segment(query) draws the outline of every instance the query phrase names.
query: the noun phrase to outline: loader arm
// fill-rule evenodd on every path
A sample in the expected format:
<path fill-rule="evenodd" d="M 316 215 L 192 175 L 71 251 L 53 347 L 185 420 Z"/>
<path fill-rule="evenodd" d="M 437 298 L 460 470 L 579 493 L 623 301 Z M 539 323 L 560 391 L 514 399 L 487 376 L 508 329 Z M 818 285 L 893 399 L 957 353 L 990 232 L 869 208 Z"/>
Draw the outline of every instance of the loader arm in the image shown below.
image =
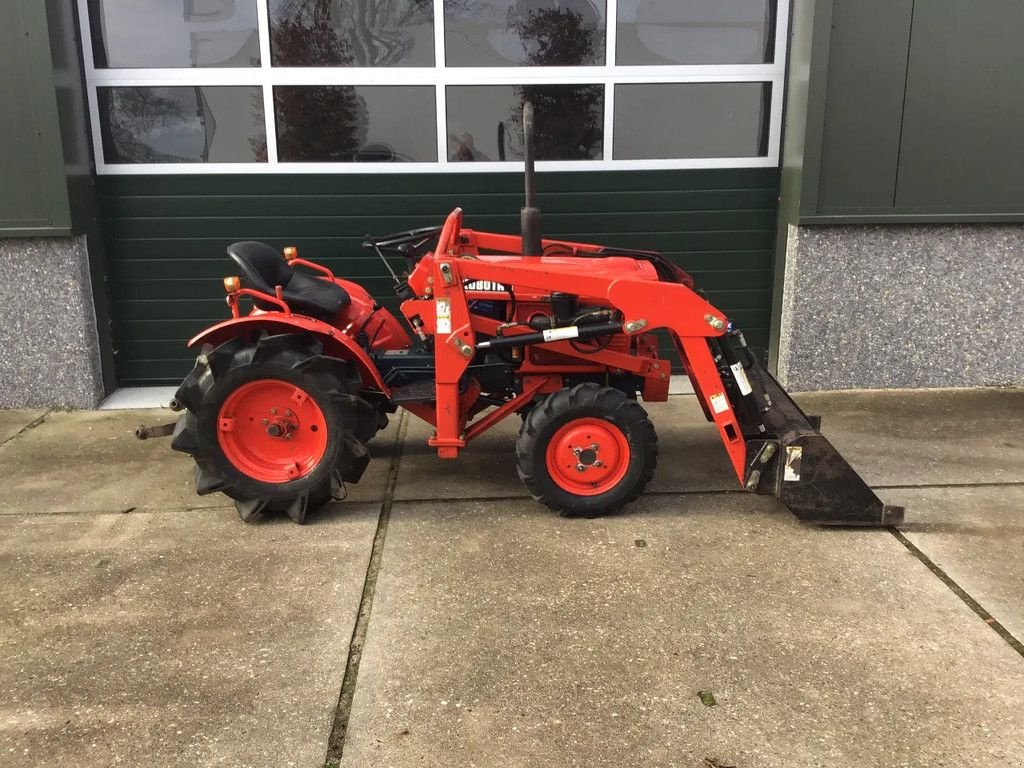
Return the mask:
<path fill-rule="evenodd" d="M 486 281 L 515 286 L 517 290 L 579 294 L 597 298 L 622 314 L 621 333 L 631 336 L 660 329 L 668 330 L 706 415 L 715 424 L 739 483 L 749 491 L 776 495 L 802 521 L 824 524 L 853 525 L 892 525 L 902 521 L 902 508 L 885 506 L 777 382 L 747 350 L 740 334 L 732 329 L 726 316 L 685 284 L 648 279 L 594 277 L 582 269 L 570 274 L 547 265 L 547 259 L 529 256 L 459 255 L 456 227 L 446 248 L 424 258 L 408 282 L 418 295 L 442 302 L 447 316 L 437 330 L 435 350 L 437 370 L 436 435 L 430 442 L 444 458 L 454 458 L 465 444 L 465 414 L 459 403 L 458 383 L 477 350 L 479 327 L 473 320 L 463 285 L 468 281 Z"/>

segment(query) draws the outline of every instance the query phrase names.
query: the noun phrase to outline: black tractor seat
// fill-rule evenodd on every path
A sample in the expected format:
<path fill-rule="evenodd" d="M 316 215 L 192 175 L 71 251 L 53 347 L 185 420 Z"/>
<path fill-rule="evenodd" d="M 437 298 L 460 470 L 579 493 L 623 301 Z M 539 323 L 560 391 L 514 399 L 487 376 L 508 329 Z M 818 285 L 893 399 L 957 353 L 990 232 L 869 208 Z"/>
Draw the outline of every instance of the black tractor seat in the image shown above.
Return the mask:
<path fill-rule="evenodd" d="M 281 285 L 284 300 L 294 312 L 319 319 L 330 319 L 350 304 L 350 297 L 344 289 L 331 281 L 317 278 L 293 269 L 278 250 L 267 244 L 256 241 L 241 241 L 228 246 L 227 253 L 240 267 L 246 280 L 253 289 L 272 295 L 276 294 L 275 286 Z M 277 305 L 256 300 L 256 305 L 261 309 L 270 310 L 277 309 Z"/>

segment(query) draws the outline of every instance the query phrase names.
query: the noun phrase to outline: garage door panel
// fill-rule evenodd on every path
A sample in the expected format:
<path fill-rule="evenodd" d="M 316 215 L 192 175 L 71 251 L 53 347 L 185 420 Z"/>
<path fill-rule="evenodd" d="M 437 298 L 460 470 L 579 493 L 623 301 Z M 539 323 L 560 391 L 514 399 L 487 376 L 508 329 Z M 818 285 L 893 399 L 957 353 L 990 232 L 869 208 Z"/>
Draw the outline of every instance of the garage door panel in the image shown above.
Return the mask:
<path fill-rule="evenodd" d="M 621 212 L 648 212 L 653 210 L 702 211 L 773 210 L 776 204 L 776 193 L 763 189 L 741 189 L 737 190 L 671 190 L 637 191 L 625 196 L 618 191 L 542 192 L 541 199 L 545 213 L 549 215 L 601 209 L 608 206 L 611 198 Z M 359 193 L 332 195 L 238 195 L 174 196 L 173 213 L 175 217 L 234 217 L 242 208 L 251 216 L 291 217 L 300 216 L 335 216 L 358 217 L 381 215 L 379 203 L 375 197 Z M 390 200 L 388 214 L 396 216 L 437 215 L 463 203 L 459 196 L 448 193 L 407 194 Z M 168 216 L 169 199 L 157 196 L 128 196 L 117 199 L 120 216 L 128 218 L 160 218 Z M 473 215 L 506 215 L 522 206 L 522 192 L 518 189 L 512 192 L 479 194 L 473 200 Z"/>
<path fill-rule="evenodd" d="M 225 303 L 225 293 L 222 283 L 222 277 L 229 275 L 237 275 L 239 270 L 225 258 L 223 264 L 217 265 L 216 274 L 201 280 L 183 277 L 159 279 L 143 279 L 111 280 L 110 285 L 111 294 L 122 299 L 139 301 L 146 300 L 217 300 L 225 317 L 228 310 Z M 377 275 L 372 277 L 362 277 L 358 282 L 373 295 L 382 296 L 393 295 L 394 282 L 392 278 Z M 337 271 L 336 276 L 348 278 L 350 276 Z M 243 299 L 243 306 L 247 305 L 248 300 Z"/>
<path fill-rule="evenodd" d="M 450 194 L 464 201 L 474 196 L 505 192 L 517 195 L 522 193 L 522 174 L 497 172 L 473 174 L 368 174 L 334 176 L 327 174 L 207 175 L 198 180 L 191 175 L 129 176 L 104 176 L 100 193 L 111 198 L 146 196 L 165 198 L 196 196 L 198 189 L 204 195 L 288 196 L 350 193 L 366 196 L 401 196 L 421 193 Z M 630 172 L 543 173 L 539 178 L 545 193 L 576 193 L 589 190 L 619 193 L 626 191 L 703 191 L 777 188 L 778 170 L 763 168 L 711 169 Z"/>
<path fill-rule="evenodd" d="M 132 320 L 121 319 L 113 322 L 114 337 L 120 339 L 116 352 L 123 357 L 127 356 L 125 349 L 127 344 L 150 340 L 179 342 L 183 349 L 186 342 L 204 328 L 226 319 L 227 313 L 217 315 L 177 320 L 158 319 Z"/>
<path fill-rule="evenodd" d="M 232 241 L 240 239 L 275 239 L 294 238 L 296 230 L 306 237 L 345 237 L 356 231 L 384 234 L 409 229 L 431 226 L 443 220 L 450 208 L 439 208 L 430 213 L 421 215 L 313 216 L 283 216 L 169 217 L 115 218 L 106 223 L 112 237 L 119 239 L 154 237 L 177 238 L 197 236 Z M 634 233 L 640 235 L 666 234 L 673 235 L 681 230 L 692 232 L 717 232 L 751 230 L 773 230 L 776 212 L 772 209 L 761 210 L 701 211 L 616 211 L 614 234 Z M 557 213 L 545 211 L 543 219 L 546 235 L 555 236 L 565 233 L 608 232 L 608 211 Z M 490 231 L 512 231 L 518 226 L 518 212 L 495 215 L 481 215 L 467 206 L 464 225 L 468 228 Z"/>
<path fill-rule="evenodd" d="M 224 252 L 223 248 L 216 252 L 205 251 L 193 258 L 158 259 L 128 258 L 117 261 L 115 267 L 110 270 L 111 280 L 126 281 L 174 279 L 216 281 L 219 287 L 221 277 L 237 273 L 238 267 Z M 311 258 L 326 265 L 340 277 L 359 280 L 370 278 L 380 279 L 381 265 L 376 256 L 360 256 L 356 258 L 326 257 L 312 252 L 304 246 L 299 251 L 304 258 Z M 396 258 L 393 263 L 394 269 L 404 268 L 404 261 Z"/>
<path fill-rule="evenodd" d="M 397 307 L 390 280 L 378 259 L 360 248 L 364 235 L 438 224 L 449 208 L 459 203 L 467 212 L 468 227 L 516 232 L 522 188 L 519 174 L 486 174 L 343 176 L 103 176 L 98 179 L 107 249 L 117 373 L 121 384 L 175 383 L 190 369 L 194 356 L 183 344 L 202 327 L 228 317 L 220 278 L 238 271 L 224 253 L 227 245 L 236 240 L 264 239 L 276 248 L 295 244 L 305 258 L 323 261 L 340 276 L 356 278 L 390 309 Z M 766 348 L 771 302 L 771 275 L 779 176 L 775 169 L 587 173 L 544 173 L 539 178 L 545 235 L 602 243 L 608 246 L 657 250 L 693 273 L 710 298 L 745 330 L 752 346 Z"/>

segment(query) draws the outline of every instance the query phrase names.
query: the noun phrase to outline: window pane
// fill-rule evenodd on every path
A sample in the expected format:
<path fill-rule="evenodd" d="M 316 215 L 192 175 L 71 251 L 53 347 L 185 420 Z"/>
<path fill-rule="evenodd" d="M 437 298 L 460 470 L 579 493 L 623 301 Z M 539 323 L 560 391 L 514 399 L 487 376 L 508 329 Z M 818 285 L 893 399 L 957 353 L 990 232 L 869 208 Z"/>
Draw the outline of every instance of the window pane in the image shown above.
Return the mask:
<path fill-rule="evenodd" d="M 204 87 L 123 87 L 98 89 L 100 118 L 105 161 L 109 163 L 246 162 L 264 162 L 266 158 L 266 141 L 262 91 L 258 86 Z"/>
<path fill-rule="evenodd" d="M 617 85 L 615 91 L 614 140 L 613 159 L 717 158 L 766 156 L 770 113 L 770 83 L 693 83 L 687 84 L 641 84 Z"/>
<path fill-rule="evenodd" d="M 450 161 L 514 161 L 523 158 L 522 103 L 530 100 L 535 106 L 535 139 L 536 157 L 540 160 L 588 160 L 601 158 L 603 146 L 603 113 L 604 91 L 602 85 L 559 85 L 489 86 L 452 86 L 447 88 L 448 149 Z"/>
<path fill-rule="evenodd" d="M 774 28 L 777 0 L 619 0 L 618 6 L 616 63 L 622 65 L 687 64 L 741 64 L 770 63 L 774 57 Z"/>
<path fill-rule="evenodd" d="M 605 15 L 605 0 L 444 0 L 446 63 L 451 66 L 512 66 L 521 65 L 546 66 L 604 65 Z"/>
<path fill-rule="evenodd" d="M 435 88 L 427 86 L 290 86 L 274 88 L 279 160 L 295 162 L 400 162 L 437 160 Z"/>
<path fill-rule="evenodd" d="M 164 0 L 88 0 L 95 64 L 97 68 L 120 68 L 241 67 L 260 66 L 260 59 L 257 27 L 256 0 L 179 0 L 175 3 Z"/>
<path fill-rule="evenodd" d="M 277 66 L 432 66 L 434 62 L 433 43 L 433 0 L 269 0 L 271 31 L 272 63 Z"/>

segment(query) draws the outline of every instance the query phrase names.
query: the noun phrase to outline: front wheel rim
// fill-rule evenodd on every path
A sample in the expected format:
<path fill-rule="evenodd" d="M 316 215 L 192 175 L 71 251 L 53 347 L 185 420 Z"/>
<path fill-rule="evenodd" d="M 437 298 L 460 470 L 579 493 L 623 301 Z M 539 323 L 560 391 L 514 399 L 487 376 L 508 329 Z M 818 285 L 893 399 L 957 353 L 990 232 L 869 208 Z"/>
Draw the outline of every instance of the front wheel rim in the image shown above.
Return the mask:
<path fill-rule="evenodd" d="M 294 384 L 279 379 L 261 379 L 246 383 L 235 390 L 226 398 L 218 413 L 217 426 L 218 443 L 227 460 L 242 473 L 258 481 L 273 484 L 282 484 L 308 476 L 318 465 L 326 453 L 328 437 L 328 426 L 323 411 L 309 393 Z"/>
<path fill-rule="evenodd" d="M 559 428 L 548 443 L 545 457 L 548 474 L 556 485 L 563 490 L 578 496 L 596 496 L 613 490 L 623 479 L 629 467 L 631 454 L 628 440 L 620 428 L 606 420 L 587 417 L 572 420 Z"/>

